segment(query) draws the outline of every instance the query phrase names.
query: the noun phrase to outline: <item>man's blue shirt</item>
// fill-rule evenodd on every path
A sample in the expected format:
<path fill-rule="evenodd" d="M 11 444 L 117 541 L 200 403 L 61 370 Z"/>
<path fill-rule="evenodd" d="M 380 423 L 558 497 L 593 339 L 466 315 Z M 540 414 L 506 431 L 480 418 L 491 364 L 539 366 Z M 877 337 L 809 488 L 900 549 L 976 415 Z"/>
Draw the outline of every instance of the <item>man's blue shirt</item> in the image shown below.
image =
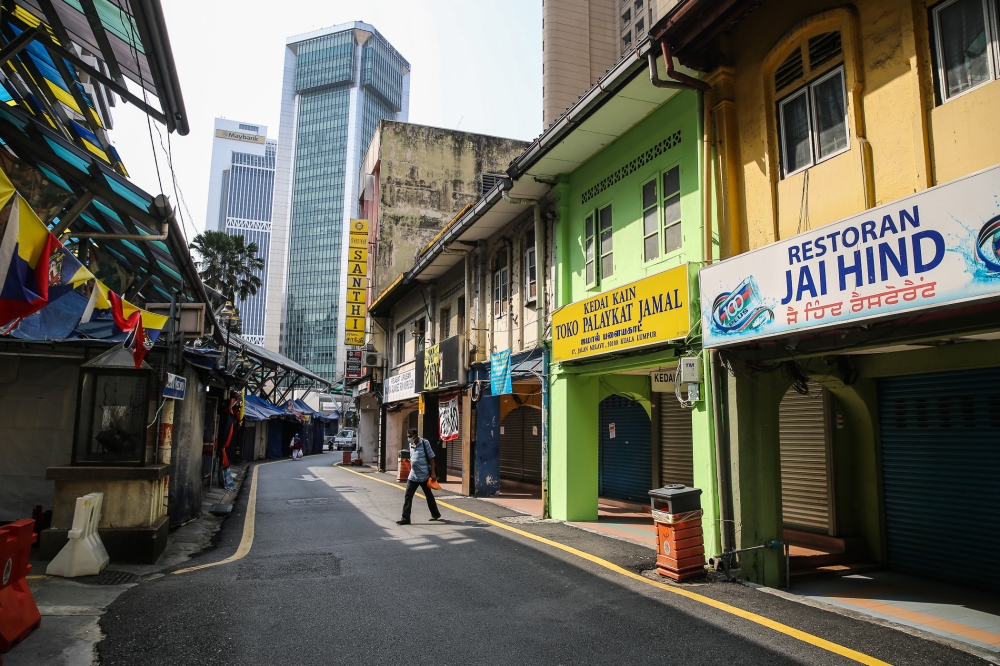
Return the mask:
<path fill-rule="evenodd" d="M 411 470 L 407 480 L 420 483 L 426 481 L 430 478 L 430 459 L 435 457 L 434 453 L 428 441 L 422 438 L 417 438 L 415 442 L 409 446 L 410 452 L 410 458 Z"/>

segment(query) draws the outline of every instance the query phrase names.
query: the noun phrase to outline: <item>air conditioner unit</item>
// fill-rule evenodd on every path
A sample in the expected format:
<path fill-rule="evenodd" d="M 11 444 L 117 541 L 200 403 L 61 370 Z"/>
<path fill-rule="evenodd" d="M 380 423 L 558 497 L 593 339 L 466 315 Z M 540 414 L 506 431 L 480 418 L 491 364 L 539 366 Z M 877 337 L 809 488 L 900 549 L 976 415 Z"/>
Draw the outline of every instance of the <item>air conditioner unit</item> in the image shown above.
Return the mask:
<path fill-rule="evenodd" d="M 376 352 L 366 351 L 368 352 L 364 352 L 363 362 L 365 367 L 374 368 L 381 368 L 383 365 L 383 358 L 381 354 Z"/>

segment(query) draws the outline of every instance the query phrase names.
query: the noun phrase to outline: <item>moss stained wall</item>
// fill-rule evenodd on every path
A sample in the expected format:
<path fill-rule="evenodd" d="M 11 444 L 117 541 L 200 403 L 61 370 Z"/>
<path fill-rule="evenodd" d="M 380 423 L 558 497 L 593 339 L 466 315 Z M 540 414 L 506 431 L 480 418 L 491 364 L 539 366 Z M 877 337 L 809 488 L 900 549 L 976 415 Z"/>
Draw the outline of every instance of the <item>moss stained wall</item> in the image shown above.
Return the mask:
<path fill-rule="evenodd" d="M 383 121 L 380 125 L 379 186 L 379 227 L 373 276 L 374 294 L 380 294 L 399 275 L 413 267 L 415 255 L 468 204 L 475 203 L 481 196 L 482 174 L 487 173 L 502 173 L 513 159 L 528 146 L 527 142 L 393 121 Z"/>

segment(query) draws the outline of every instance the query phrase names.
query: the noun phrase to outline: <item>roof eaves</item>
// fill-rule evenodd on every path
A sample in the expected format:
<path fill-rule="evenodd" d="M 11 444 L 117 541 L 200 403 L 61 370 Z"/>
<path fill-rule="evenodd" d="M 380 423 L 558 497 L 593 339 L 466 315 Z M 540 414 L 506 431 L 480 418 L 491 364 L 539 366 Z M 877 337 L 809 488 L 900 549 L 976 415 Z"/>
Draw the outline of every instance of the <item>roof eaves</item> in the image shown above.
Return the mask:
<path fill-rule="evenodd" d="M 511 189 L 512 183 L 510 179 L 505 178 L 498 181 L 491 190 L 470 209 L 465 212 L 455 223 L 450 225 L 446 232 L 439 238 L 417 258 L 415 264 L 404 276 L 404 284 L 409 283 L 452 242 L 468 229 L 489 210 L 501 200 L 503 191 Z"/>
<path fill-rule="evenodd" d="M 514 181 L 524 175 L 533 165 L 571 133 L 575 127 L 584 121 L 600 108 L 622 87 L 647 66 L 646 57 L 652 46 L 651 40 L 646 39 L 614 66 L 538 137 L 529 148 L 512 161 L 507 171 L 508 176 Z"/>

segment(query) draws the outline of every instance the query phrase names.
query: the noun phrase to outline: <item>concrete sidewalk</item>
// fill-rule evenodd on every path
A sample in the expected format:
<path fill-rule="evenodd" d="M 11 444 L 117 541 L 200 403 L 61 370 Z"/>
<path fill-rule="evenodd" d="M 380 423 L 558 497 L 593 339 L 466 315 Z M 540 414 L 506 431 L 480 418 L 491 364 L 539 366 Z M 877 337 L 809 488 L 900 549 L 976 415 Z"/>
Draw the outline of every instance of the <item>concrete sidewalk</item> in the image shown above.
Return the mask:
<path fill-rule="evenodd" d="M 237 492 L 231 494 L 217 487 L 203 494 L 202 514 L 199 518 L 172 530 L 163 553 L 155 564 L 147 565 L 120 564 L 113 561 L 97 576 L 66 578 L 45 575 L 48 562 L 37 559 L 37 549 L 33 550 L 31 561 L 33 574 L 28 576 L 28 582 L 42 617 L 42 625 L 27 638 L 2 656 L 4 666 L 90 666 L 98 663 L 95 647 L 102 637 L 99 625 L 100 617 L 117 597 L 143 580 L 150 580 L 163 576 L 160 572 L 180 565 L 196 554 L 210 547 L 225 518 L 209 513 L 215 504 L 231 504 L 238 494 L 250 464 L 231 465 Z"/>

